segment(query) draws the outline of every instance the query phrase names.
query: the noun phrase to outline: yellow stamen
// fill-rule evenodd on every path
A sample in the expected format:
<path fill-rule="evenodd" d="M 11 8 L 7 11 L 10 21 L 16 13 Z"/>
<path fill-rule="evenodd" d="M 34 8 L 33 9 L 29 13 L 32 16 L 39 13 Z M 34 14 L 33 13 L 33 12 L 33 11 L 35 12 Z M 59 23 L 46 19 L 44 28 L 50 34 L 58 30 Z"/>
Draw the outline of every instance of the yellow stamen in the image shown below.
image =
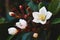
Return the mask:
<path fill-rule="evenodd" d="M 39 17 L 40 20 L 44 21 L 46 18 L 45 14 L 40 14 Z"/>

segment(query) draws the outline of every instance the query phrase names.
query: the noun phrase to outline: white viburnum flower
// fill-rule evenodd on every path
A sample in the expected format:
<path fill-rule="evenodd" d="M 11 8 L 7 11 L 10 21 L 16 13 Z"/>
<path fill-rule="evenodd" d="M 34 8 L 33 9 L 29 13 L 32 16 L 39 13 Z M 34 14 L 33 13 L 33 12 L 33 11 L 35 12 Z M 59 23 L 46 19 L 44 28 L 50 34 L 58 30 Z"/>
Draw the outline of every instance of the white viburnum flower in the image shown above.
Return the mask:
<path fill-rule="evenodd" d="M 21 29 L 25 29 L 27 27 L 27 23 L 24 19 L 20 19 L 19 22 L 16 23 L 16 26 Z"/>
<path fill-rule="evenodd" d="M 51 12 L 46 10 L 45 6 L 44 6 L 38 11 L 40 12 L 34 12 L 32 13 L 34 20 L 33 18 L 33 22 L 38 23 L 45 24 L 47 20 L 51 18 L 52 14 Z"/>
<path fill-rule="evenodd" d="M 8 28 L 8 33 L 11 35 L 15 35 L 18 31 L 16 28 L 12 27 L 10 28 Z"/>

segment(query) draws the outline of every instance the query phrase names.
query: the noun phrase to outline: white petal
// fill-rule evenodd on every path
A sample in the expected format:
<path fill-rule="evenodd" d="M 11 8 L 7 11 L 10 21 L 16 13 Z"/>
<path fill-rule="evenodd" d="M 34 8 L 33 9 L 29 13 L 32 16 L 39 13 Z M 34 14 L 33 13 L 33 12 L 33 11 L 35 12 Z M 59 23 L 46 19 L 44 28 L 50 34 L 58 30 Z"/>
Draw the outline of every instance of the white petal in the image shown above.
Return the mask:
<path fill-rule="evenodd" d="M 20 23 L 18 22 L 16 22 L 16 26 L 19 27 L 20 27 Z"/>
<path fill-rule="evenodd" d="M 21 24 L 22 25 L 27 26 L 27 23 L 24 19 L 20 19 L 19 21 Z"/>
<path fill-rule="evenodd" d="M 18 21 L 22 24 L 27 24 L 27 22 L 23 19 L 21 19 Z"/>
<path fill-rule="evenodd" d="M 27 27 L 25 26 L 20 26 L 20 29 L 25 29 Z"/>
<path fill-rule="evenodd" d="M 32 14 L 35 20 L 36 18 L 37 20 L 39 13 L 38 12 L 33 12 Z"/>
<path fill-rule="evenodd" d="M 12 35 L 15 35 L 18 31 L 16 28 L 12 27 L 8 29 L 8 33 Z"/>
<path fill-rule="evenodd" d="M 52 15 L 52 13 L 48 11 L 46 17 L 46 19 L 50 19 Z"/>
<path fill-rule="evenodd" d="M 23 20 L 24 19 L 19 19 L 19 22 Z"/>
<path fill-rule="evenodd" d="M 24 19 L 20 19 L 19 22 L 16 23 L 16 26 L 21 29 L 25 29 L 27 27 L 27 23 Z"/>
<path fill-rule="evenodd" d="M 16 25 L 19 29 L 21 26 L 20 22 L 17 22 Z"/>
<path fill-rule="evenodd" d="M 17 21 L 16 26 L 21 29 L 25 29 L 27 25 L 23 24 L 22 25 L 19 21 L 18 23 Z"/>
<path fill-rule="evenodd" d="M 40 14 L 45 14 L 46 16 L 47 11 L 44 5 L 39 11 Z"/>
<path fill-rule="evenodd" d="M 44 25 L 44 23 L 45 25 L 47 20 L 43 21 L 39 20 L 40 23 Z"/>
<path fill-rule="evenodd" d="M 36 23 L 39 23 L 39 20 L 35 19 L 31 20 Z"/>

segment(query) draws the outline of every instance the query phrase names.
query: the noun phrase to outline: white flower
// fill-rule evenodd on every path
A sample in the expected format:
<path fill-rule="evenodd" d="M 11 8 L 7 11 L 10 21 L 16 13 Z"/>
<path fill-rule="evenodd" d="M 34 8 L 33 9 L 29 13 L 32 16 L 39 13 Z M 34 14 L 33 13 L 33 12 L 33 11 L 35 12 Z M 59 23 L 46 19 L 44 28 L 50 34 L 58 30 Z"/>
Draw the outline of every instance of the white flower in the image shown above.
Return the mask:
<path fill-rule="evenodd" d="M 38 33 L 34 33 L 33 36 L 35 38 L 39 37 L 38 36 Z"/>
<path fill-rule="evenodd" d="M 10 17 L 11 16 L 15 16 L 15 13 L 13 12 L 9 12 Z"/>
<path fill-rule="evenodd" d="M 33 22 L 38 23 L 45 24 L 47 20 L 51 18 L 52 14 L 49 10 L 48 12 L 45 7 L 43 7 L 38 11 L 40 12 L 34 12 L 32 13 L 33 17 L 34 17 Z"/>
<path fill-rule="evenodd" d="M 19 22 L 16 23 L 16 26 L 21 29 L 25 29 L 27 27 L 27 23 L 24 19 L 20 19 Z"/>
<path fill-rule="evenodd" d="M 18 31 L 16 28 L 12 27 L 8 29 L 8 33 L 12 35 L 15 35 Z"/>

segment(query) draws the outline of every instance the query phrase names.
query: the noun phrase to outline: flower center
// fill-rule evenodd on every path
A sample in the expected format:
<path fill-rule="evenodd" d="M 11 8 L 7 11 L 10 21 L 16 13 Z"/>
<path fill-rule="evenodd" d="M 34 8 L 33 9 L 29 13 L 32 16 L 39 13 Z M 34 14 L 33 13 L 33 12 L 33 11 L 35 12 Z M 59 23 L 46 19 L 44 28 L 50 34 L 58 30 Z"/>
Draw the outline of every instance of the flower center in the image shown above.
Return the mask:
<path fill-rule="evenodd" d="M 46 15 L 44 14 L 40 14 L 39 16 L 39 20 L 45 21 L 44 20 L 46 19 Z"/>

